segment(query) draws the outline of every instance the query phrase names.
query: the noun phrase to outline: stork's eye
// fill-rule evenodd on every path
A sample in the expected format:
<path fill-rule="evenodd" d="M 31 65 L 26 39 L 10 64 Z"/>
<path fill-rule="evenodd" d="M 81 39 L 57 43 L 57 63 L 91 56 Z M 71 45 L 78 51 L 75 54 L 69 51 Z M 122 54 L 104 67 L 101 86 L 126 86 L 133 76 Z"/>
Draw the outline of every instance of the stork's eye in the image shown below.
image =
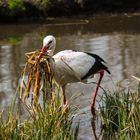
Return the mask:
<path fill-rule="evenodd" d="M 49 40 L 48 45 L 52 43 L 52 41 L 50 41 Z"/>

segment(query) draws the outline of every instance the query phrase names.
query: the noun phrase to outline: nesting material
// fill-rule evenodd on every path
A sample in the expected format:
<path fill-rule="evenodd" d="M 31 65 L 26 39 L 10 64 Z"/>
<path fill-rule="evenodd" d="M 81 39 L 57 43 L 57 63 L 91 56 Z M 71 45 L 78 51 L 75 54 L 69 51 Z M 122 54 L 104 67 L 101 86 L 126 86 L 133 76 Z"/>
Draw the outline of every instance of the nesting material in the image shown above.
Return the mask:
<path fill-rule="evenodd" d="M 35 52 L 31 52 L 24 54 L 27 56 L 27 60 L 23 69 L 22 76 L 21 74 L 20 91 L 20 99 L 24 99 L 23 100 L 25 104 L 26 105 L 28 97 L 30 97 L 31 101 L 31 104 L 35 105 L 38 101 L 40 94 L 42 93 L 45 98 L 46 98 L 52 94 L 52 88 L 54 81 L 53 63 L 54 61 L 52 57 L 46 54 L 42 54 L 42 52 L 40 51 L 33 51 Z"/>

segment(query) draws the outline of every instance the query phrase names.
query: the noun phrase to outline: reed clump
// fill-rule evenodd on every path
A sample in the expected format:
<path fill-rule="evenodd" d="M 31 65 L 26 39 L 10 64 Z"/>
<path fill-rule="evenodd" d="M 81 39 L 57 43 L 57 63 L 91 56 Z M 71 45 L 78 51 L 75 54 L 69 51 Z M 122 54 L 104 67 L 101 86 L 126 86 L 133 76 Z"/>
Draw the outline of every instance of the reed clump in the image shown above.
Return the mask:
<path fill-rule="evenodd" d="M 104 132 L 103 139 L 113 140 L 111 139 L 122 140 L 131 140 L 131 139 L 135 140 L 139 140 L 140 138 L 140 98 L 140 93 L 139 91 L 135 92 L 131 92 L 131 91 L 126 92 L 125 90 L 120 90 L 112 92 L 106 94 L 104 98 L 104 104 L 101 108 L 100 106 L 102 120 Z"/>
<path fill-rule="evenodd" d="M 72 124 L 72 118 L 70 118 L 69 113 L 64 110 L 65 109 L 60 106 L 58 106 L 58 103 L 56 96 L 54 99 L 48 102 L 44 112 L 40 105 L 39 107 L 38 105 L 37 110 L 31 107 L 29 111 L 28 109 L 29 114 L 28 117 L 27 117 L 23 119 L 20 118 L 18 112 L 15 115 L 12 110 L 9 110 L 7 115 L 5 119 L 5 117 L 3 113 L 1 111 L 0 118 L 0 139 L 3 140 L 20 140 L 18 139 L 27 140 L 45 140 L 43 139 L 50 140 L 60 139 L 67 140 L 75 140 L 77 136 L 77 134 L 75 130 L 72 130 L 71 126 Z M 54 101 L 57 105 L 53 105 L 55 104 L 53 103 Z"/>
<path fill-rule="evenodd" d="M 53 140 L 57 139 L 70 140 L 76 140 L 78 132 L 78 126 L 76 129 L 72 129 L 73 112 L 69 113 L 68 106 L 62 107 L 61 100 L 60 86 L 56 87 L 57 91 L 57 95 L 52 88 L 56 85 L 53 75 L 53 60 L 50 56 L 42 54 L 40 51 L 37 51 L 26 54 L 28 58 L 23 70 L 20 80 L 20 84 L 17 91 L 16 96 L 14 100 L 11 104 L 11 106 L 7 112 L 5 116 L 3 112 L 0 113 L 0 139 L 5 140 L 9 139 L 16 140 L 22 139 L 23 140 Z M 25 118 L 21 116 L 21 108 L 22 104 L 25 108 L 27 114 L 28 113 Z M 41 96 L 43 97 L 41 102 L 38 100 Z M 18 107 L 16 103 L 18 99 Z"/>

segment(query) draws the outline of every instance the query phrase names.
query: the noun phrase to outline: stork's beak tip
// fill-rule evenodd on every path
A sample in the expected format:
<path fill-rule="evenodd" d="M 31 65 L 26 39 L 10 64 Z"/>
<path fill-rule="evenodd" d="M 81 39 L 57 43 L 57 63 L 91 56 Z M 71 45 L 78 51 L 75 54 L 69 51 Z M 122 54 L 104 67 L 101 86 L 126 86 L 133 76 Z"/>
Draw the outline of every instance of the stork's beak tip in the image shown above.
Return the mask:
<path fill-rule="evenodd" d="M 43 46 L 41 50 L 42 53 L 44 53 L 48 51 L 48 46 Z"/>

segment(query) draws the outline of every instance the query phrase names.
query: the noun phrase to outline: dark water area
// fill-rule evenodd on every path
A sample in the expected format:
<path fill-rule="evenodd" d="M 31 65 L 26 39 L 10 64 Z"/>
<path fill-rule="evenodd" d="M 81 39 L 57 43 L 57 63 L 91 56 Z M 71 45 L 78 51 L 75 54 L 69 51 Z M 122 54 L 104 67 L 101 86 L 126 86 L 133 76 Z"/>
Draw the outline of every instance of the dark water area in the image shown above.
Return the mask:
<path fill-rule="evenodd" d="M 140 16 L 138 15 L 115 15 L 111 16 L 101 15 L 99 16 L 81 19 L 60 19 L 52 20 L 49 24 L 44 23 L 40 24 L 12 24 L 10 25 L 6 24 L 0 25 L 0 104 L 1 108 L 7 107 L 10 103 L 15 93 L 20 75 L 21 71 L 26 60 L 25 53 L 39 49 L 42 47 L 42 39 L 47 35 L 51 34 L 55 36 L 57 41 L 57 47 L 55 53 L 62 50 L 67 49 L 71 49 L 88 52 L 95 53 L 99 55 L 104 58 L 112 74 L 113 83 L 108 74 L 106 74 L 102 82 L 102 87 L 106 90 L 113 90 L 118 85 L 126 87 L 130 87 L 136 88 L 137 81 L 131 77 L 132 75 L 140 77 Z M 87 84 L 76 83 L 67 85 L 67 97 L 72 105 L 78 106 L 79 110 L 80 117 L 81 123 L 79 140 L 92 140 L 93 136 L 90 122 L 91 116 L 89 108 L 93 91 L 96 85 L 92 84 Z M 97 81 L 99 75 L 96 75 L 94 79 L 88 81 Z M 71 98 L 77 95 L 77 98 Z M 100 90 L 100 94 L 102 94 L 102 90 Z"/>

